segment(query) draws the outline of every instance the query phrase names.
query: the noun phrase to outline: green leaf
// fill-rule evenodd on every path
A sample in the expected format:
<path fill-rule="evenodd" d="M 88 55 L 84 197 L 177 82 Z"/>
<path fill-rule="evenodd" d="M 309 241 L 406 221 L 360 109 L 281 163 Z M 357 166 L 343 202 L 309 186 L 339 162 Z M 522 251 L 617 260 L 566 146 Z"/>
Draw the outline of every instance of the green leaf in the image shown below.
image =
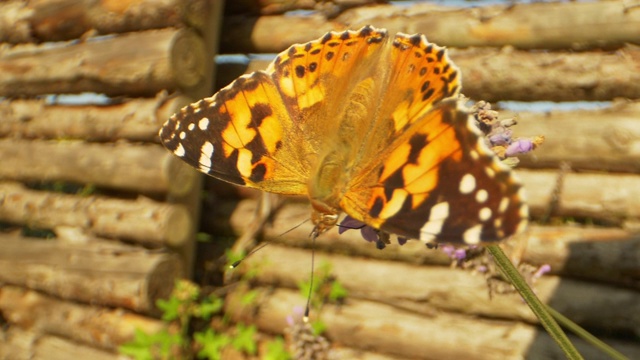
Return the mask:
<path fill-rule="evenodd" d="M 326 324 L 319 320 L 318 320 L 311 322 L 311 326 L 315 334 L 319 336 L 320 335 L 325 332 L 327 328 Z"/>
<path fill-rule="evenodd" d="M 199 305 L 198 310 L 198 316 L 205 320 L 209 320 L 212 315 L 219 313 L 223 310 L 224 300 L 213 295 L 208 298 L 203 300 L 201 304 Z"/>
<path fill-rule="evenodd" d="M 250 305 L 255 303 L 258 296 L 258 292 L 254 290 L 253 290 L 246 292 L 241 298 L 241 304 L 247 306 L 245 305 Z"/>
<path fill-rule="evenodd" d="M 162 320 L 167 321 L 172 321 L 178 319 L 180 316 L 180 306 L 182 302 L 175 296 L 171 296 L 168 300 L 158 299 L 156 303 L 157 307 L 163 312 Z"/>
<path fill-rule="evenodd" d="M 135 329 L 134 334 L 134 338 L 131 342 L 123 344 L 118 350 L 123 354 L 128 355 L 137 360 L 151 360 L 159 358 L 167 358 L 170 354 L 172 347 L 177 346 L 181 346 L 183 342 L 182 338 L 178 335 L 169 334 L 166 329 L 154 334 L 147 334 L 139 329 Z"/>
<path fill-rule="evenodd" d="M 335 282 L 332 282 L 329 296 L 329 300 L 334 302 L 337 301 L 341 300 L 347 297 L 348 293 L 348 292 L 342 285 L 342 284 L 337 281 L 333 281 Z"/>
<path fill-rule="evenodd" d="M 284 340 L 280 337 L 278 337 L 272 341 L 268 342 L 266 348 L 266 352 L 263 358 L 265 360 L 291 360 L 292 358 L 291 354 L 286 350 L 286 346 Z"/>
<path fill-rule="evenodd" d="M 201 345 L 202 349 L 197 353 L 198 358 L 205 358 L 209 360 L 222 360 L 221 354 L 224 348 L 232 342 L 228 335 L 224 334 L 217 334 L 210 328 L 205 332 L 194 333 L 194 339 L 196 343 Z"/>
<path fill-rule="evenodd" d="M 257 352 L 257 344 L 255 339 L 256 329 L 255 325 L 246 326 L 239 323 L 236 327 L 237 335 L 232 339 L 232 344 L 235 349 L 242 351 L 250 355 L 255 355 Z"/>

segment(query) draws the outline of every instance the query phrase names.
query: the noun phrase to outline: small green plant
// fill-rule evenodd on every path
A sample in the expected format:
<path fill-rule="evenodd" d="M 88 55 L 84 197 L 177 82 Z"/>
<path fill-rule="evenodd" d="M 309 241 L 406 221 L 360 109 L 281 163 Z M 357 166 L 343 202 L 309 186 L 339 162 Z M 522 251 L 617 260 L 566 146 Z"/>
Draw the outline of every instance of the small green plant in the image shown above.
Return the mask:
<path fill-rule="evenodd" d="M 324 303 L 341 303 L 347 297 L 348 293 L 344 287 L 332 274 L 332 268 L 330 263 L 324 262 L 317 269 L 314 273 L 313 283 L 311 285 L 311 280 L 299 282 L 298 287 L 303 297 L 310 296 L 310 306 L 312 311 L 319 313 Z M 311 325 L 318 336 L 326 330 L 326 325 L 317 319 Z"/>
<path fill-rule="evenodd" d="M 258 350 L 256 336 L 257 330 L 255 326 L 247 326 L 243 324 L 230 325 L 223 313 L 223 300 L 215 295 L 202 296 L 200 288 L 196 285 L 185 280 L 177 281 L 171 296 L 165 300 L 158 300 L 157 305 L 162 312 L 162 320 L 171 325 L 156 334 L 148 334 L 136 329 L 133 341 L 123 345 L 119 348 L 120 352 L 137 360 L 168 360 L 193 358 L 213 360 L 221 360 L 225 349 L 231 348 L 248 355 L 256 355 Z M 286 360 L 291 358 L 284 347 L 282 338 L 278 338 L 272 343 L 268 343 L 265 358 L 276 360 Z M 209 325 L 215 317 L 219 317 L 220 328 L 216 329 Z M 207 324 L 199 330 L 193 330 L 195 322 Z M 245 301 L 254 301 L 247 297 Z"/>

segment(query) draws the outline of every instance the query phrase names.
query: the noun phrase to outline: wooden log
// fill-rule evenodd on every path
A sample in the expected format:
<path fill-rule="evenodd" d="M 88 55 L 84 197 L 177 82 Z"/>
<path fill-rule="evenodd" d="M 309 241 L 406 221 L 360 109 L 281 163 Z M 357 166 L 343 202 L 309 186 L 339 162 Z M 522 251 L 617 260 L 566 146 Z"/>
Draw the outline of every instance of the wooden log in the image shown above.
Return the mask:
<path fill-rule="evenodd" d="M 477 47 L 490 46 L 495 47 L 512 46 L 523 49 L 563 49 L 616 48 L 628 43 L 638 44 L 640 37 L 640 14 L 621 0 L 596 2 L 565 2 L 513 4 L 466 8 L 438 8 L 423 4 L 401 7 L 393 5 L 384 5 L 349 9 L 330 22 L 320 15 L 289 16 L 264 16 L 248 20 L 246 16 L 231 16 L 226 18 L 222 29 L 227 29 L 222 44 L 223 51 L 232 53 L 279 52 L 294 43 L 302 43 L 320 37 L 326 32 L 332 30 L 340 31 L 347 28 L 356 29 L 368 24 L 388 29 L 392 34 L 397 32 L 426 34 L 430 41 L 449 47 Z"/>
<path fill-rule="evenodd" d="M 79 359 L 106 360 L 127 360 L 125 356 L 79 344 L 73 341 L 55 336 L 51 336 L 47 335 L 41 336 L 32 331 L 26 331 L 16 328 L 10 328 L 7 330 L 0 330 L 0 338 L 4 336 L 2 347 L 0 347 L 0 359 L 7 360 L 56 360 Z"/>
<path fill-rule="evenodd" d="M 154 334 L 166 328 L 166 324 L 159 320 L 142 316 L 118 309 L 112 309 L 61 300 L 35 291 L 9 285 L 5 285 L 0 288 L 0 312 L 5 319 L 14 326 L 34 331 L 41 335 L 51 335 L 58 336 L 108 351 L 117 351 L 118 347 L 134 339 L 134 330 L 138 329 L 148 334 Z"/>
<path fill-rule="evenodd" d="M 115 199 L 97 196 L 82 196 L 30 190 L 20 184 L 9 182 L 0 182 L 0 220 L 42 229 L 55 229 L 63 226 L 80 228 L 92 234 L 108 238 L 118 238 L 158 247 L 162 245 L 179 246 L 188 241 L 193 221 L 183 206 L 156 202 L 145 198 L 134 200 Z"/>
<path fill-rule="evenodd" d="M 170 29 L 154 30 L 96 39 L 91 41 L 52 45 L 30 46 L 18 46 L 0 52 L 0 96 L 15 97 L 56 94 L 90 92 L 101 93 L 111 96 L 123 95 L 132 96 L 152 96 L 164 89 L 171 91 L 181 89 L 185 91 L 202 83 L 206 67 L 210 66 L 202 39 L 192 31 L 185 29 Z"/>
<path fill-rule="evenodd" d="M 386 3 L 386 0 L 334 0 L 330 2 L 322 2 L 311 0 L 295 0 L 291 1 L 271 0 L 236 0 L 225 5 L 225 12 L 230 15 L 242 15 L 255 14 L 268 15 L 283 14 L 290 11 L 299 10 L 316 10 L 329 17 L 337 16 L 341 12 L 349 8 L 368 5 L 375 3 Z"/>
<path fill-rule="evenodd" d="M 589 218 L 617 225 L 640 218 L 640 204 L 636 201 L 640 196 L 640 176 L 624 174 L 588 173 L 567 173 L 563 177 L 559 195 L 559 203 L 551 215 L 555 216 L 581 218 Z M 527 193 L 528 202 L 533 216 L 538 217 L 545 215 L 552 201 L 559 171 L 533 171 L 521 169 L 516 172 L 522 180 Z"/>
<path fill-rule="evenodd" d="M 92 184 L 96 186 L 149 194 L 157 194 L 168 193 L 176 195 L 184 194 L 194 190 L 198 173 L 181 160 L 162 147 L 154 144 L 135 144 L 123 142 L 115 143 L 89 143 L 77 140 L 62 141 L 56 140 L 27 140 L 4 138 L 0 140 L 0 156 L 2 163 L 0 170 L 0 179 L 37 182 L 45 182 L 62 181 L 83 184 Z"/>
<path fill-rule="evenodd" d="M 627 47 L 614 53 L 596 52 L 575 53 L 571 52 L 533 52 L 510 49 L 475 48 L 471 49 L 448 49 L 453 62 L 461 68 L 463 85 L 462 92 L 467 96 L 477 100 L 494 101 L 503 100 L 536 101 L 546 100 L 553 101 L 606 101 L 618 98 L 640 98 L 640 76 L 635 70 L 640 64 L 640 50 Z M 240 75 L 237 69 L 230 69 L 230 64 L 219 70 L 222 74 L 221 85 L 225 85 Z M 262 59 L 253 59 L 245 71 L 250 72 L 266 68 L 269 61 Z"/>
<path fill-rule="evenodd" d="M 572 226 L 538 226 L 532 225 L 526 232 L 509 240 L 507 244 L 513 248 L 518 247 L 520 261 L 539 266 L 547 263 L 551 268 L 551 273 L 610 283 L 640 289 L 640 253 L 636 250 L 640 244 L 640 237 L 636 232 L 611 228 L 595 228 Z M 393 243 L 380 252 L 374 244 L 364 241 L 359 231 L 348 231 L 340 235 L 335 231 L 329 231 L 317 239 L 315 246 L 322 251 L 376 259 L 400 261 L 411 264 L 449 265 L 452 261 L 441 251 L 428 250 L 420 241 L 410 241 L 402 246 Z M 302 248 L 311 248 L 312 244 L 308 239 L 313 225 L 306 223 L 299 225 L 309 217 L 310 205 L 302 203 L 291 203 L 280 208 L 273 218 L 263 230 L 262 235 L 267 242 Z M 218 213 L 208 212 L 202 217 L 208 220 L 202 225 L 210 231 L 240 237 L 255 217 L 256 200 L 244 200 L 234 206 L 231 202 L 219 204 Z"/>
<path fill-rule="evenodd" d="M 173 282 L 181 276 L 181 265 L 176 255 L 157 252 L 149 252 L 143 249 L 122 245 L 98 243 L 66 244 L 51 240 L 2 235 L 0 239 L 0 282 L 21 286 L 40 291 L 65 299 L 94 304 L 125 308 L 138 312 L 157 314 L 155 303 L 157 299 L 169 297 L 173 287 Z"/>
<path fill-rule="evenodd" d="M 447 311 L 491 318 L 514 320 L 537 323 L 537 319 L 517 293 L 491 296 L 484 276 L 463 270 L 444 267 L 419 266 L 391 261 L 376 260 L 315 252 L 316 264 L 330 264 L 332 276 L 348 290 L 350 298 L 370 299 L 427 316 L 439 311 Z M 553 276 L 544 276 L 535 283 L 536 294 L 541 300 L 583 326 L 610 330 L 639 331 L 638 318 L 624 314 L 640 314 L 640 293 L 632 290 Z M 277 286 L 296 288 L 298 283 L 309 280 L 311 251 L 272 245 L 246 258 L 246 270 L 251 269 L 257 274 L 252 280 L 264 286 Z"/>
<path fill-rule="evenodd" d="M 638 121 L 640 117 L 640 101 L 617 101 L 610 107 L 597 110 L 555 111 L 544 113 L 525 112 L 514 114 L 507 111 L 501 112 L 501 117 L 507 118 L 516 114 L 519 122 L 514 131 L 519 136 L 546 135 L 545 144 L 534 152 L 520 157 L 519 168 L 560 168 L 562 162 L 566 162 L 575 170 L 611 171 L 640 173 L 640 128 Z"/>
<path fill-rule="evenodd" d="M 203 14 L 196 11 L 206 1 L 202 0 L 178 1 L 174 0 L 147 1 L 149 0 L 108 1 L 98 2 L 86 0 L 43 0 L 35 2 L 20 0 L 9 0 L 0 2 L 0 42 L 16 43 L 58 41 L 75 39 L 88 32 L 92 32 L 97 35 L 119 33 L 181 26 L 184 20 L 191 24 L 197 21 L 188 21 L 194 18 L 199 19 Z"/>
<path fill-rule="evenodd" d="M 562 352 L 544 331 L 526 324 L 475 318 L 452 313 L 439 312 L 426 316 L 412 313 L 374 302 L 349 298 L 344 306 L 325 305 L 320 313 L 311 315 L 312 320 L 317 317 L 327 326 L 326 334 L 330 341 L 347 346 L 399 357 L 417 359 L 483 359 L 562 358 Z M 271 290 L 263 288 L 256 289 L 258 301 L 248 306 L 242 302 L 243 291 L 239 287 L 225 300 L 226 310 L 234 320 L 255 323 L 262 331 L 281 334 L 286 326 L 286 317 L 291 314 L 294 306 L 303 306 L 306 300 L 295 291 L 280 289 Z M 631 358 L 640 357 L 640 346 L 631 342 L 614 341 L 614 346 Z M 601 353 L 574 337 L 570 338 L 586 358 L 601 358 Z"/>
<path fill-rule="evenodd" d="M 175 96 L 167 97 L 164 93 L 160 93 L 154 99 L 146 98 L 129 99 L 123 102 L 106 105 L 73 105 L 51 104 L 42 99 L 23 100 L 19 99 L 0 101 L 0 137 L 66 139 L 82 139 L 90 141 L 110 141 L 123 140 L 147 142 L 158 142 L 158 129 L 170 116 L 192 101 L 188 98 L 183 96 Z"/>

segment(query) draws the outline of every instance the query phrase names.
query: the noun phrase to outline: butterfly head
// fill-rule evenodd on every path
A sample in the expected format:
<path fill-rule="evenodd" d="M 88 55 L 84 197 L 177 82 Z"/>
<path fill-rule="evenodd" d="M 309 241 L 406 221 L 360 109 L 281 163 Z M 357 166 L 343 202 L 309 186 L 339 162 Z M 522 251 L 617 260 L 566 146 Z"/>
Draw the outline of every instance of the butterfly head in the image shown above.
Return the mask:
<path fill-rule="evenodd" d="M 314 226 L 313 234 L 317 236 L 325 232 L 334 227 L 337 223 L 341 211 L 330 206 L 323 202 L 316 199 L 311 199 L 312 211 L 311 219 Z"/>

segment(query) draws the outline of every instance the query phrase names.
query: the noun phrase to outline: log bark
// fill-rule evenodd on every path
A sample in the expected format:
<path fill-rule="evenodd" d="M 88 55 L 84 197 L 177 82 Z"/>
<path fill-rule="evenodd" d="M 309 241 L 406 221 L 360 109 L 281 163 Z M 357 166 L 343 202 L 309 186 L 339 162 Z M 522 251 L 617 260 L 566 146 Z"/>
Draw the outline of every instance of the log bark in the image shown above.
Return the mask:
<path fill-rule="evenodd" d="M 485 277 L 467 271 L 445 267 L 419 266 L 397 262 L 359 258 L 315 252 L 316 264 L 331 264 L 331 276 L 347 289 L 350 298 L 369 299 L 427 316 L 439 311 L 446 311 L 490 318 L 523 321 L 537 324 L 537 319 L 517 293 L 490 296 Z M 640 295 L 637 291 L 553 276 L 544 276 L 535 283 L 536 294 L 541 300 L 583 326 L 610 330 L 639 331 L 638 322 L 640 318 L 624 315 L 640 313 Z M 240 271 L 252 269 L 257 274 L 252 280 L 264 286 L 276 286 L 296 288 L 298 283 L 309 280 L 311 251 L 271 245 L 245 259 L 246 266 Z"/>
<path fill-rule="evenodd" d="M 54 229 L 65 226 L 79 228 L 98 236 L 123 239 L 155 246 L 169 245 L 178 247 L 188 241 L 193 221 L 183 206 L 156 202 L 149 199 L 141 198 L 134 200 L 115 199 L 96 196 L 82 196 L 30 190 L 20 184 L 8 182 L 0 182 L 0 220 L 42 229 Z"/>
<path fill-rule="evenodd" d="M 53 335 L 72 340 L 72 341 L 109 351 L 117 351 L 118 347 L 134 339 L 134 330 L 138 329 L 148 334 L 154 334 L 166 328 L 166 324 L 159 320 L 142 316 L 118 309 L 112 309 L 61 300 L 38 292 L 11 285 L 0 286 L 0 312 L 4 318 L 14 326 L 36 332 L 40 335 Z M 168 281 L 166 285 L 171 286 Z"/>
<path fill-rule="evenodd" d="M 544 331 L 526 324 L 473 318 L 457 314 L 442 312 L 426 316 L 411 313 L 371 301 L 349 299 L 343 306 L 325 305 L 320 314 L 311 314 L 313 320 L 316 316 L 327 325 L 326 335 L 333 342 L 348 346 L 405 358 L 422 359 L 483 359 L 562 358 L 562 352 Z M 239 288 L 227 297 L 226 308 L 234 320 L 254 323 L 263 331 L 271 333 L 282 333 L 286 325 L 286 317 L 291 314 L 294 307 L 303 305 L 305 301 L 297 292 L 283 289 L 268 290 L 258 287 L 258 305 L 246 306 L 241 300 L 243 291 Z M 640 347 L 635 343 L 616 341 L 614 346 L 631 358 L 640 357 Z M 581 340 L 571 337 L 572 341 L 586 358 L 598 358 L 602 356 L 592 347 L 584 344 Z"/>
<path fill-rule="evenodd" d="M 143 249 L 128 246 L 105 243 L 64 244 L 57 241 L 2 235 L 0 239 L 0 282 L 26 287 L 62 298 L 82 302 L 124 308 L 149 314 L 157 314 L 155 303 L 157 299 L 168 298 L 172 290 L 174 280 L 181 277 L 181 264 L 176 255 L 158 252 L 151 253 Z M 24 299 L 30 299 L 25 295 Z"/>
<path fill-rule="evenodd" d="M 585 173 L 568 173 L 562 176 L 562 185 L 559 192 L 559 205 L 552 210 L 551 216 L 582 218 L 588 218 L 616 225 L 622 225 L 626 221 L 636 221 L 640 216 L 640 204 L 637 200 L 640 196 L 640 176 L 623 174 Z M 521 169 L 516 172 L 522 180 L 527 193 L 527 197 L 532 216 L 536 217 L 545 216 L 552 202 L 559 171 L 533 171 Z"/>
<path fill-rule="evenodd" d="M 183 21 L 190 23 L 198 23 L 189 19 L 199 19 L 203 14 L 196 11 L 206 1 L 200 0 L 179 1 L 173 0 L 150 1 L 146 0 L 131 0 L 123 2 L 106 1 L 100 2 L 85 0 L 45 0 L 34 2 L 19 0 L 0 1 L 0 42 L 14 43 L 60 41 L 75 39 L 88 32 L 93 32 L 97 35 L 120 33 L 180 26 Z"/>
<path fill-rule="evenodd" d="M 511 239 L 507 243 L 512 249 L 517 249 L 518 253 L 513 253 L 520 261 L 539 266 L 546 264 L 550 265 L 553 274 L 575 277 L 640 289 L 640 253 L 636 250 L 640 245 L 640 237 L 636 232 L 612 228 L 595 228 L 572 226 L 532 226 L 522 234 Z M 348 231 L 340 235 L 333 230 L 322 235 L 316 242 L 315 246 L 322 251 L 376 259 L 399 261 L 411 264 L 449 265 L 452 261 L 441 251 L 428 250 L 420 241 L 410 241 L 401 247 L 396 244 L 389 245 L 382 251 L 378 250 L 375 245 L 364 241 L 359 231 Z M 280 208 L 269 224 L 263 229 L 262 236 L 268 242 L 302 248 L 311 248 L 312 244 L 307 240 L 312 228 L 310 223 L 299 224 L 309 218 L 310 208 L 308 204 L 292 203 Z M 254 220 L 256 200 L 244 200 L 234 206 L 230 203 L 222 203 L 217 213 L 205 213 L 204 217 L 207 221 L 209 231 L 240 237 Z"/>
<path fill-rule="evenodd" d="M 253 14 L 270 15 L 283 14 L 290 11 L 299 10 L 316 10 L 329 17 L 337 16 L 341 12 L 349 8 L 379 3 L 386 3 L 386 0 L 333 0 L 329 2 L 310 0 L 295 0 L 291 1 L 271 0 L 237 0 L 225 4 L 225 12 L 230 15 L 244 15 Z"/>
<path fill-rule="evenodd" d="M 123 140 L 147 142 L 158 142 L 158 128 L 173 114 L 192 101 L 188 98 L 183 96 L 175 96 L 167 97 L 164 93 L 160 93 L 154 99 L 140 98 L 128 100 L 123 102 L 106 105 L 73 105 L 51 104 L 42 99 L 24 100 L 12 100 L 0 101 L 0 137 L 60 139 L 83 139 L 89 141 L 110 141 Z"/>
<path fill-rule="evenodd" d="M 565 2 L 498 5 L 470 8 L 437 7 L 421 4 L 405 7 L 385 5 L 349 9 L 330 22 L 319 14 L 300 16 L 264 16 L 247 20 L 246 16 L 231 16 L 226 18 L 223 28 L 228 30 L 223 37 L 222 50 L 231 53 L 280 52 L 293 43 L 303 43 L 322 36 L 326 31 L 340 31 L 347 28 L 356 29 L 368 24 L 388 29 L 391 34 L 397 32 L 426 34 L 430 41 L 449 47 L 495 47 L 512 46 L 522 49 L 561 49 L 618 48 L 627 43 L 640 43 L 640 14 L 621 0 L 583 3 Z"/>
<path fill-rule="evenodd" d="M 608 108 L 597 110 L 567 111 L 554 111 L 543 113 L 526 112 L 515 114 L 506 111 L 499 113 L 505 118 L 516 115 L 518 119 L 518 125 L 513 129 L 517 136 L 547 135 L 544 144 L 534 152 L 520 156 L 519 168 L 560 168 L 562 162 L 566 162 L 575 170 L 610 171 L 640 173 L 640 106 L 640 102 L 618 101 Z"/>
<path fill-rule="evenodd" d="M 511 48 L 501 49 L 478 48 L 465 50 L 459 49 L 449 49 L 449 53 L 454 63 L 461 69 L 463 86 L 462 92 L 470 98 L 492 102 L 506 100 L 529 101 L 607 101 L 619 98 L 640 99 L 640 75 L 636 70 L 640 65 L 640 50 L 628 47 L 614 52 L 586 52 L 582 53 L 560 52 L 534 52 L 515 50 Z M 241 74 L 239 68 L 232 69 L 230 64 L 219 67 L 221 74 L 220 85 L 225 86 Z M 266 68 L 269 62 L 263 59 L 253 59 L 248 66 L 245 72 L 252 72 Z"/>
<path fill-rule="evenodd" d="M 5 138 L 0 140 L 0 156 L 2 163 L 0 170 L 0 179 L 34 182 L 45 182 L 62 181 L 83 184 L 91 184 L 101 187 L 150 194 L 169 193 L 175 195 L 182 195 L 194 190 L 198 175 L 195 170 L 162 147 L 154 144 L 133 144 L 124 142 L 114 143 L 89 143 L 77 140 L 28 140 Z"/>
<path fill-rule="evenodd" d="M 179 89 L 186 91 L 204 82 L 205 67 L 210 66 L 202 39 L 191 30 L 169 28 L 161 30 L 153 30 L 97 39 L 90 41 L 63 44 L 34 46 L 19 46 L 0 52 L 0 96 L 14 97 L 85 92 L 103 93 L 109 96 L 125 95 L 130 96 L 152 96 L 164 89 L 171 91 Z"/>
<path fill-rule="evenodd" d="M 5 360 L 57 360 L 80 359 L 105 360 L 124 360 L 129 359 L 124 356 L 102 350 L 79 344 L 73 341 L 55 336 L 40 336 L 32 331 L 25 331 L 15 328 L 11 328 L 7 330 L 0 330 L 0 338 L 5 337 L 1 348 L 0 346 L 0 359 Z"/>

